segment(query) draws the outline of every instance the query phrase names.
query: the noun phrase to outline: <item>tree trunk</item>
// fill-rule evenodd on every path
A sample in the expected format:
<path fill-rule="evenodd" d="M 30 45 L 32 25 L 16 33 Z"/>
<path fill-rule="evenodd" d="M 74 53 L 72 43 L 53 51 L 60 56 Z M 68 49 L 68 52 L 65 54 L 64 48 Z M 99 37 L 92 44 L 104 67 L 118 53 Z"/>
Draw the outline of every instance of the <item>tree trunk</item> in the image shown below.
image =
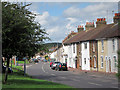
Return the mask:
<path fill-rule="evenodd" d="M 7 64 L 5 74 L 4 82 L 2 83 L 6 83 L 7 81 L 8 73 L 9 63 L 10 57 L 7 57 Z"/>

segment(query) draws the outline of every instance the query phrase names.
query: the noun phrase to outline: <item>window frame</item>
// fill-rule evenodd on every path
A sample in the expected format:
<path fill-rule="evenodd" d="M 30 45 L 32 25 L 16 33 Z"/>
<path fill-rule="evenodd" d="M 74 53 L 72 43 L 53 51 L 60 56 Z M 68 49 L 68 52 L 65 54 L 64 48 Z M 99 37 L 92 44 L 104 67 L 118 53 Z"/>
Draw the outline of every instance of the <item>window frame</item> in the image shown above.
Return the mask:
<path fill-rule="evenodd" d="M 84 49 L 87 49 L 87 43 L 85 41 L 84 45 Z"/>
<path fill-rule="evenodd" d="M 101 49 L 103 53 L 104 51 L 104 40 L 101 40 Z"/>
<path fill-rule="evenodd" d="M 112 46 L 114 52 L 115 50 L 115 39 L 112 39 Z"/>
<path fill-rule="evenodd" d="M 105 67 L 104 66 L 104 63 L 103 56 L 101 56 L 101 68 Z"/>

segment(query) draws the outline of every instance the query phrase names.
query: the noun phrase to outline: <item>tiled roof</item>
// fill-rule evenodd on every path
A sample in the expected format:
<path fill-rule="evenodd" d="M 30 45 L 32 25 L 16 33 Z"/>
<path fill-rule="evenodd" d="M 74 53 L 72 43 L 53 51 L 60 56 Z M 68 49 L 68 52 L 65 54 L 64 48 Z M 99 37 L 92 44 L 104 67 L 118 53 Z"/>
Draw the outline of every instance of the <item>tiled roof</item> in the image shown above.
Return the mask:
<path fill-rule="evenodd" d="M 102 38 L 109 38 L 116 37 L 120 37 L 120 31 L 118 27 L 118 24 L 107 24 L 109 25 L 100 26 L 102 27 L 92 29 L 86 32 L 84 31 L 82 31 L 77 34 L 68 40 L 65 41 L 64 44 L 76 43 L 77 42 L 83 41 L 94 40 Z"/>
<path fill-rule="evenodd" d="M 65 42 L 67 39 L 72 38 L 70 37 L 74 35 L 78 33 L 75 32 L 72 32 L 61 42 Z"/>

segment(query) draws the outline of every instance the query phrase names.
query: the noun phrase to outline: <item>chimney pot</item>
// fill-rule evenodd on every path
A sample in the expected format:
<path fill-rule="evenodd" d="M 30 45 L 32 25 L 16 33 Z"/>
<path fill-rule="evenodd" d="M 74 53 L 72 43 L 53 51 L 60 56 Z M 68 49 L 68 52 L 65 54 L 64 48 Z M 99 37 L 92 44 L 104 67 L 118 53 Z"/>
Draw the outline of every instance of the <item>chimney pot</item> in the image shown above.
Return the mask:
<path fill-rule="evenodd" d="M 114 23 L 118 23 L 119 20 L 120 22 L 120 13 L 115 13 L 115 16 L 113 17 Z"/>
<path fill-rule="evenodd" d="M 107 24 L 106 23 L 106 19 L 104 18 L 98 18 L 96 23 L 97 27 L 103 25 Z"/>

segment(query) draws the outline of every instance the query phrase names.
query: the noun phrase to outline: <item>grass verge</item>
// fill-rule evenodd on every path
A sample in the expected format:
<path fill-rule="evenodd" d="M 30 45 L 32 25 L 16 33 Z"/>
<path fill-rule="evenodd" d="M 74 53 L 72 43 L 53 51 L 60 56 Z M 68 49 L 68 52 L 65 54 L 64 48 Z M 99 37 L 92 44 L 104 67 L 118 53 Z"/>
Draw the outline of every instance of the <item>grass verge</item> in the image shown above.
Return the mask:
<path fill-rule="evenodd" d="M 24 76 L 24 72 L 20 70 L 19 71 L 20 67 L 16 66 L 17 69 L 14 68 L 13 70 L 14 72 L 13 73 L 8 75 L 8 79 L 7 83 L 2 85 L 2 87 L 3 89 L 8 88 L 73 88 L 71 87 L 66 85 L 55 83 L 49 81 L 37 79 L 35 79 L 29 76 L 28 75 Z M 3 73 L 3 77 L 4 79 L 4 75 Z"/>

